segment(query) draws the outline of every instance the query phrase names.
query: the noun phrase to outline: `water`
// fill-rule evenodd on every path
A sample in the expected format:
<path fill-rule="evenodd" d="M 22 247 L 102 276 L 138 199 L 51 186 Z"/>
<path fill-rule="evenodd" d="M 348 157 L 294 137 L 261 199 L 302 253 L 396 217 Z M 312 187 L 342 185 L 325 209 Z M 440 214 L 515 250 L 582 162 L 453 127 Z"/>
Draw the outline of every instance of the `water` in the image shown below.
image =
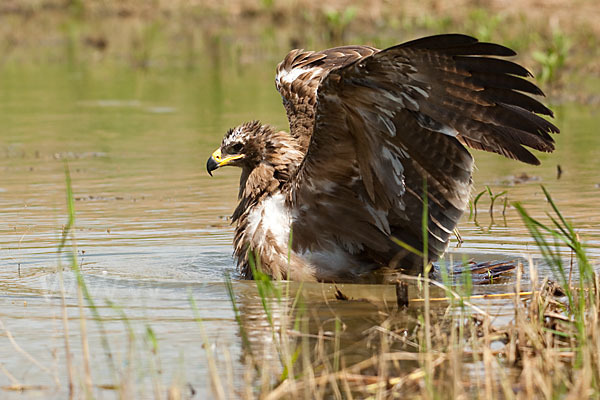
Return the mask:
<path fill-rule="evenodd" d="M 57 265 L 69 266 L 68 256 L 57 254 L 61 233 L 67 219 L 64 161 L 68 161 L 73 183 L 76 214 L 75 244 L 84 276 L 104 322 L 101 329 L 94 320 L 89 305 L 84 305 L 89 339 L 93 380 L 99 398 L 113 398 L 115 392 L 108 386 L 116 381 L 108 366 L 113 362 L 140 395 L 153 395 L 152 382 L 179 383 L 187 390 L 206 394 L 208 369 L 203 340 L 219 349 L 219 362 L 232 368 L 233 387 L 243 386 L 243 370 L 240 366 L 241 338 L 224 284 L 225 273 L 231 274 L 244 321 L 251 329 L 253 342 L 268 343 L 266 323 L 254 284 L 238 280 L 231 256 L 232 228 L 227 219 L 236 204 L 238 170 L 223 168 L 211 179 L 204 170 L 205 163 L 227 129 L 243 121 L 257 119 L 286 128 L 285 114 L 273 85 L 274 61 L 264 65 L 206 67 L 195 70 L 154 70 L 143 72 L 111 66 L 59 67 L 4 67 L 0 72 L 0 211 L 0 380 L 0 398 L 21 396 L 7 387 L 13 384 L 25 385 L 29 396 L 64 398 L 67 378 Z M 597 110 L 569 104 L 554 107 L 562 133 L 557 136 L 557 151 L 550 155 L 541 154 L 542 167 L 533 167 L 476 151 L 475 194 L 489 185 L 496 194 L 507 189 L 509 201 L 521 201 L 534 216 L 542 218 L 550 209 L 539 186 L 543 183 L 589 245 L 589 255 L 597 263 L 600 258 L 600 214 L 596 205 L 600 187 L 600 137 L 596 132 L 600 117 Z M 495 207 L 494 222 L 488 214 L 489 199 L 482 196 L 477 223 L 464 217 L 459 229 L 465 242 L 459 247 L 451 246 L 452 257 L 458 260 L 465 256 L 483 260 L 536 256 L 537 251 L 515 210 L 510 207 L 502 217 L 503 197 Z M 341 288 L 353 298 L 371 298 L 375 303 L 325 304 L 324 299 L 333 299 L 334 286 L 313 284 L 304 288 L 313 294 L 309 306 L 326 321 L 334 310 L 350 328 L 347 339 L 358 337 L 374 322 L 373 316 L 384 301 L 394 301 L 394 289 L 346 285 Z M 77 386 L 83 381 L 77 283 L 67 267 L 64 274 L 70 337 Z M 511 291 L 513 275 L 501 281 L 475 289 L 482 293 Z M 498 315 L 510 315 L 510 301 L 481 301 Z M 201 330 L 189 299 L 194 297 L 203 324 Z M 114 359 L 107 360 L 101 337 L 107 338 Z M 539 262 L 539 275 L 551 275 L 551 271 Z M 530 179 L 515 184 L 515 178 L 525 173 Z M 564 172 L 557 180 L 557 164 Z M 153 335 L 158 339 L 155 353 Z"/>

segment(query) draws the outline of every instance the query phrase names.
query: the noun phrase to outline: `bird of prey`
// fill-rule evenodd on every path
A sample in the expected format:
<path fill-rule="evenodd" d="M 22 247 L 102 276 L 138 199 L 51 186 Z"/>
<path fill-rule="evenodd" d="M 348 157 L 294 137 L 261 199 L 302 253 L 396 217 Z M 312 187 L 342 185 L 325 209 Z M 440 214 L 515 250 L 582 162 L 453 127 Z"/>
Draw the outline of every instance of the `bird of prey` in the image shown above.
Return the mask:
<path fill-rule="evenodd" d="M 420 38 L 382 50 L 366 46 L 343 46 L 320 51 L 292 50 L 277 67 L 276 83 L 289 119 L 289 133 L 256 121 L 244 123 L 227 132 L 220 146 L 207 161 L 208 172 L 227 165 L 241 167 L 239 203 L 232 216 L 235 225 L 234 254 L 242 276 L 252 279 L 251 256 L 262 271 L 276 279 L 355 282 L 381 268 L 399 269 L 415 274 L 424 257 L 433 262 L 445 252 L 450 237 L 467 205 L 472 183 L 473 158 L 466 147 L 493 152 L 530 164 L 539 164 L 538 160 L 526 147 L 545 152 L 554 151 L 554 142 L 549 133 L 559 133 L 558 128 L 539 115 L 553 116 L 551 110 L 529 95 L 543 95 L 542 91 L 526 78 L 532 75 L 522 66 L 502 58 L 517 54 L 509 48 L 457 33 Z M 427 246 L 424 246 L 424 208 L 427 227 Z M 424 252 L 409 251 L 410 247 Z"/>

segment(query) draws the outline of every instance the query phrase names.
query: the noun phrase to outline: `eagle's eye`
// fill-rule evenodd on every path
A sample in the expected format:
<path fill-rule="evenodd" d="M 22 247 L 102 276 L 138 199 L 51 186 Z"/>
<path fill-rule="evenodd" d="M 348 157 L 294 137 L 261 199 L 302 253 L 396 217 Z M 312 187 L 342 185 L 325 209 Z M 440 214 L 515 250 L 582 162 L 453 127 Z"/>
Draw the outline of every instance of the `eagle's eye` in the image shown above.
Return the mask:
<path fill-rule="evenodd" d="M 240 142 L 233 144 L 231 147 L 231 151 L 234 153 L 238 153 L 242 150 L 243 146 L 242 143 L 238 143 Z"/>

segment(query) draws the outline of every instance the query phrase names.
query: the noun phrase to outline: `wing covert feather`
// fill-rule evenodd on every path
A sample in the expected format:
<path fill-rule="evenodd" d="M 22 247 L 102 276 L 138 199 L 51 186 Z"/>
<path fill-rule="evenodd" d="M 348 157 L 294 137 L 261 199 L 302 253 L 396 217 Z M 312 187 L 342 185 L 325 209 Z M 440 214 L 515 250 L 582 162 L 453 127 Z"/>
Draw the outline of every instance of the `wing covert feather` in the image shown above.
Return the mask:
<path fill-rule="evenodd" d="M 367 46 L 343 46 L 317 52 L 300 50 L 292 50 L 277 67 L 276 80 L 276 87 L 282 97 L 290 125 L 290 132 L 299 142 L 303 151 L 307 150 L 314 127 L 317 97 L 317 90 L 322 80 L 330 71 L 343 67 L 372 54 L 377 50 Z"/>

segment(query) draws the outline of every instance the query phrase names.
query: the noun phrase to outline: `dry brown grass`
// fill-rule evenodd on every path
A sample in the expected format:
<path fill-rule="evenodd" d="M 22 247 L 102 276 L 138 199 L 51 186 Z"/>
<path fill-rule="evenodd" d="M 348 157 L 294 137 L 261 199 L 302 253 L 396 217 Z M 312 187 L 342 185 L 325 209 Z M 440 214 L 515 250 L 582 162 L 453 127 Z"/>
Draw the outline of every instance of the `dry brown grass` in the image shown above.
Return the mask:
<path fill-rule="evenodd" d="M 254 317 L 240 327 L 253 337 L 251 348 L 245 348 L 246 390 L 235 392 L 236 397 L 249 399 L 336 398 L 494 398 L 588 398 L 600 395 L 600 332 L 598 322 L 598 277 L 589 289 L 585 307 L 585 336 L 578 336 L 576 322 L 564 296 L 565 291 L 546 279 L 537 283 L 536 270 L 532 263 L 530 271 L 535 280 L 530 291 L 521 292 L 520 272 L 512 293 L 498 294 L 514 305 L 512 317 L 496 321 L 494 313 L 498 306 L 490 306 L 487 313 L 451 297 L 431 303 L 431 321 L 428 327 L 424 314 L 423 299 L 413 299 L 408 309 L 400 309 L 381 303 L 371 302 L 374 324 L 362 332 L 356 332 L 355 322 L 344 316 L 344 306 L 365 300 L 337 300 L 324 293 L 324 301 L 329 303 L 330 315 L 315 312 L 314 306 L 290 308 L 291 298 L 271 297 L 269 305 L 274 321 L 271 332 L 256 331 Z M 340 330 L 332 329 L 331 320 L 339 321 Z M 478 307 L 486 310 L 485 301 L 479 300 Z M 411 291 L 415 292 L 419 289 L 412 282 Z M 570 288 L 574 294 L 580 289 Z M 233 368 L 226 364 L 222 369 Z"/>

